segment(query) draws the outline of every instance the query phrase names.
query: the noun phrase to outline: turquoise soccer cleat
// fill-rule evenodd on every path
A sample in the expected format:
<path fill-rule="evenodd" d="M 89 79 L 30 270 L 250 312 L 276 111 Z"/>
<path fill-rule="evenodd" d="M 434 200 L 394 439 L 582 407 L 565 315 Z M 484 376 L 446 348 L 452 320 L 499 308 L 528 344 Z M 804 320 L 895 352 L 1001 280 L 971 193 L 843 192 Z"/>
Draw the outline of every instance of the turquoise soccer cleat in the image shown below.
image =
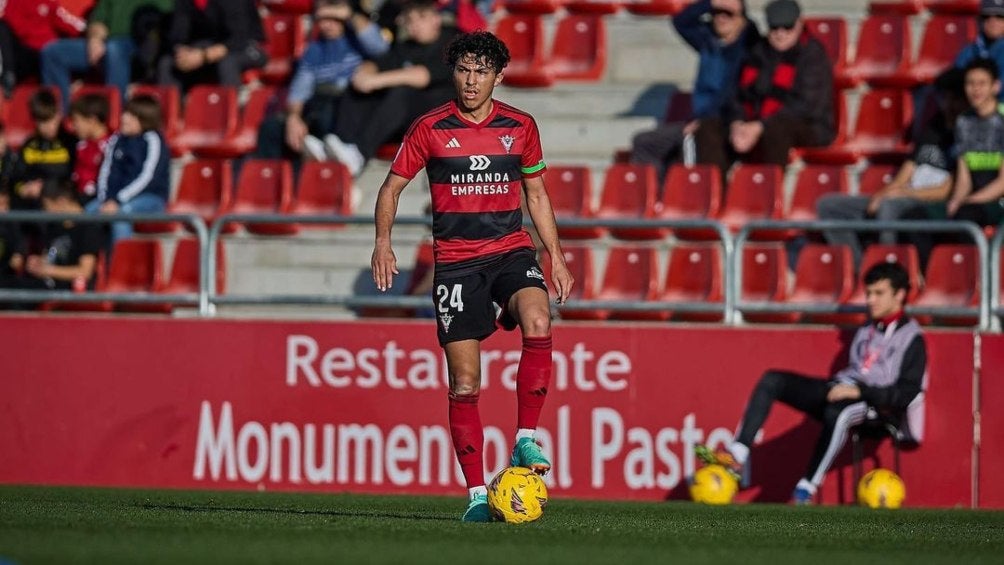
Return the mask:
<path fill-rule="evenodd" d="M 551 464 L 547 458 L 542 454 L 540 447 L 532 438 L 525 437 L 518 440 L 513 449 L 510 465 L 516 467 L 523 467 L 528 468 L 538 475 L 545 475 L 551 469 Z"/>
<path fill-rule="evenodd" d="M 471 498 L 468 506 L 461 519 L 462 522 L 490 522 L 492 518 L 486 494 L 477 494 Z"/>

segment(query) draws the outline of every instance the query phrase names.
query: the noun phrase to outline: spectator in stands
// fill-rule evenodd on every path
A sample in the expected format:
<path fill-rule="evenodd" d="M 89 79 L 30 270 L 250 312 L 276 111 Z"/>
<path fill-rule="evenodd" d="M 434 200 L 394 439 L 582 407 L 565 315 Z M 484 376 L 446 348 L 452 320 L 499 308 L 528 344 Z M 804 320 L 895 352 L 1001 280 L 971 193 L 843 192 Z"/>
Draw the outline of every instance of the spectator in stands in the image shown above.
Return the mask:
<path fill-rule="evenodd" d="M 334 157 L 346 165 L 354 176 L 358 176 L 367 161 L 375 155 L 379 146 L 399 137 L 411 122 L 426 111 L 450 100 L 454 94 L 450 69 L 441 61 L 445 48 L 456 34 L 455 28 L 444 26 L 435 0 L 413 0 L 404 6 L 401 17 L 409 39 L 396 42 L 387 53 L 375 61 L 361 64 L 352 78 L 352 89 L 347 92 L 341 103 L 336 121 L 336 133 L 324 137 L 326 147 Z"/>
<path fill-rule="evenodd" d="M 49 43 L 41 50 L 41 71 L 43 83 L 59 88 L 65 110 L 69 107 L 71 73 L 86 70 L 93 67 L 103 68 L 107 84 L 118 88 L 121 100 L 125 100 L 127 89 L 131 79 L 131 69 L 136 45 L 132 36 L 133 17 L 139 8 L 152 4 L 166 12 L 170 11 L 173 2 L 169 0 L 98 0 L 89 16 L 85 38 L 63 39 Z"/>
<path fill-rule="evenodd" d="M 1004 35 L 1004 0 L 981 0 L 979 16 L 980 25 L 977 37 L 973 42 L 962 49 L 955 60 L 954 67 L 958 70 L 964 70 L 973 60 L 983 58 L 992 59 L 996 64 L 998 69 L 1004 68 L 1004 41 L 999 41 Z M 1004 91 L 998 94 L 998 100 L 1004 101 Z M 957 81 L 961 82 L 962 77 L 957 75 Z"/>
<path fill-rule="evenodd" d="M 110 110 L 108 100 L 99 94 L 85 94 L 76 99 L 71 105 L 70 116 L 74 130 L 79 139 L 77 143 L 75 164 L 72 177 L 82 204 L 86 206 L 97 194 L 97 180 L 110 134 L 107 122 Z"/>
<path fill-rule="evenodd" d="M 100 225 L 89 222 L 55 221 L 44 230 L 45 235 L 43 247 L 44 255 L 29 254 L 25 262 L 25 276 L 20 278 L 17 287 L 25 289 L 52 290 L 93 290 L 97 268 L 97 258 L 102 247 L 103 238 Z M 84 213 L 72 182 L 65 179 L 48 179 L 42 190 L 41 199 L 44 210 L 51 213 L 73 214 Z"/>
<path fill-rule="evenodd" d="M 217 83 L 227 86 L 237 87 L 242 84 L 242 73 L 247 70 L 264 66 L 268 57 L 263 49 L 264 35 L 261 19 L 254 0 L 177 0 L 168 38 L 169 53 L 161 58 L 158 71 L 159 83 L 172 84 L 186 89 L 194 84 Z"/>
<path fill-rule="evenodd" d="M 671 19 L 676 31 L 698 54 L 699 61 L 697 75 L 693 86 L 691 101 L 692 109 L 689 121 L 664 123 L 654 129 L 637 133 L 632 140 L 631 162 L 637 164 L 651 164 L 655 167 L 661 180 L 670 163 L 679 159 L 679 153 L 685 137 L 694 134 L 700 120 L 720 115 L 732 92 L 732 87 L 737 81 L 738 70 L 753 45 L 761 39 L 755 24 L 747 16 L 744 0 L 702 0 L 690 5 Z"/>
<path fill-rule="evenodd" d="M 0 85 L 9 96 L 15 85 L 39 74 L 39 55 L 43 47 L 60 37 L 77 37 L 85 30 L 86 22 L 61 6 L 58 0 L 8 0 L 0 3 Z"/>
<path fill-rule="evenodd" d="M 276 159 L 282 156 L 283 136 L 287 147 L 297 153 L 307 150 L 312 157 L 319 160 L 327 158 L 320 138 L 333 132 L 340 100 L 349 86 L 353 74 L 364 59 L 376 57 L 386 52 L 390 48 L 380 29 L 366 14 L 353 11 L 351 0 L 317 0 L 312 19 L 318 31 L 317 38 L 308 44 L 293 76 L 287 97 L 286 116 L 275 116 L 264 121 L 259 131 L 257 155 L 262 158 Z"/>
<path fill-rule="evenodd" d="M 19 226 L 12 222 L 0 222 L 0 288 L 11 288 L 17 285 L 16 279 L 24 267 L 24 259 L 25 253 L 24 242 Z M 0 216 L 9 211 L 9 194 L 0 191 Z M 4 308 L 0 304 L 0 309 Z"/>
<path fill-rule="evenodd" d="M 748 477 L 750 451 L 756 436 L 766 419 L 774 402 L 779 401 L 820 421 L 823 427 L 804 475 L 794 490 L 793 501 L 798 504 L 812 504 L 818 489 L 846 439 L 850 428 L 863 422 L 871 412 L 897 426 L 913 441 L 919 441 L 922 433 L 923 394 L 927 360 L 925 343 L 920 325 L 905 315 L 903 310 L 910 287 L 909 276 L 905 268 L 897 263 L 882 262 L 870 268 L 864 277 L 867 306 L 871 321 L 857 330 L 850 348 L 848 365 L 829 379 L 810 377 L 792 372 L 772 369 L 765 372 L 754 389 L 732 443 L 722 452 L 715 454 L 703 446 L 698 448 L 698 455 L 710 463 L 720 463 Z"/>
<path fill-rule="evenodd" d="M 128 101 L 122 114 L 120 130 L 109 139 L 97 183 L 97 196 L 87 207 L 88 211 L 106 214 L 129 213 L 160 213 L 166 209 L 170 189 L 169 174 L 170 154 L 160 129 L 162 120 L 161 108 L 156 98 L 146 95 L 137 95 Z M 113 222 L 111 246 L 121 239 L 130 237 L 133 231 L 131 222 Z"/>
<path fill-rule="evenodd" d="M 954 138 L 951 129 L 940 120 L 921 135 L 916 144 L 912 156 L 901 166 L 893 179 L 875 194 L 869 196 L 834 193 L 825 195 L 817 202 L 818 217 L 822 220 L 860 220 L 871 218 L 881 221 L 895 221 L 913 217 L 930 205 L 944 204 L 951 190 L 955 166 L 952 148 Z M 836 245 L 847 245 L 851 248 L 856 268 L 860 264 L 863 249 L 859 232 L 840 230 L 824 231 L 827 242 Z M 879 242 L 885 244 L 894 244 L 898 242 L 898 233 L 894 231 L 881 231 L 878 238 Z"/>
<path fill-rule="evenodd" d="M 39 199 L 44 181 L 50 179 L 69 180 L 73 171 L 76 139 L 62 128 L 63 115 L 52 91 L 45 89 L 38 89 L 29 100 L 29 112 L 35 124 L 35 133 L 27 138 L 15 158 L 10 177 L 11 201 L 11 208 L 15 210 L 38 210 L 41 206 Z"/>
<path fill-rule="evenodd" d="M 795 146 L 823 146 L 832 142 L 836 133 L 833 106 L 833 71 L 823 45 L 806 31 L 799 6 L 794 0 L 774 0 L 766 6 L 766 18 L 769 28 L 767 37 L 756 44 L 740 70 L 739 81 L 731 101 L 720 116 L 702 120 L 695 135 L 698 162 L 717 165 L 724 175 L 737 157 L 745 162 L 787 165 L 790 149 Z"/>
<path fill-rule="evenodd" d="M 999 225 L 1004 219 L 1004 119 L 998 109 L 998 97 L 1001 87 L 999 69 L 992 59 L 975 59 L 966 66 L 964 77 L 965 93 L 971 108 L 958 117 L 955 124 L 957 171 L 951 195 L 945 207 L 930 207 L 910 214 L 912 218 L 929 219 L 953 219 L 969 221 L 981 226 Z M 911 237 L 924 267 L 935 239 L 927 232 L 911 233 Z M 939 237 L 939 241 L 950 243 L 962 242 L 971 243 L 971 237 L 952 234 Z"/>

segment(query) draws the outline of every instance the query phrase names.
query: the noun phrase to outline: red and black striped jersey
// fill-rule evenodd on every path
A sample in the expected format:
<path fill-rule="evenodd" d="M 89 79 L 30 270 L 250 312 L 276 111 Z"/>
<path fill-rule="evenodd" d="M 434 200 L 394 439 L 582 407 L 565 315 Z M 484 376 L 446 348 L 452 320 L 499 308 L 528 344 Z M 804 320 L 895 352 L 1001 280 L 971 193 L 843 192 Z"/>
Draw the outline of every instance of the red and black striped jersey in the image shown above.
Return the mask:
<path fill-rule="evenodd" d="M 545 169 L 537 126 L 531 115 L 493 99 L 493 109 L 483 122 L 474 123 L 462 117 L 454 101 L 432 110 L 417 119 L 408 131 L 391 167 L 391 172 L 411 180 L 424 167 L 428 176 L 432 200 L 434 252 L 438 272 L 477 270 L 502 254 L 521 248 L 533 248 L 532 240 L 522 225 L 521 199 L 522 179 L 541 175 Z"/>

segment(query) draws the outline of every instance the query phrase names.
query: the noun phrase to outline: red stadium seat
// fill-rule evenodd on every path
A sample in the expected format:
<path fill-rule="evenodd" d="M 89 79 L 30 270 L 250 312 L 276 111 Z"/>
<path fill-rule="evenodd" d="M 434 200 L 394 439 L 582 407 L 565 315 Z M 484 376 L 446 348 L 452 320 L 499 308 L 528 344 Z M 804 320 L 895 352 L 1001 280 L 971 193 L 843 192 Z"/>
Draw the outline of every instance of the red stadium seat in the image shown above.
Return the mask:
<path fill-rule="evenodd" d="M 921 13 L 924 9 L 924 5 L 922 0 L 874 0 L 868 3 L 868 10 L 870 14 L 894 15 L 909 16 Z"/>
<path fill-rule="evenodd" d="M 25 140 L 34 133 L 35 127 L 29 111 L 29 101 L 36 91 L 45 88 L 36 84 L 23 84 L 15 87 L 11 97 L 4 105 L 5 120 L 4 125 L 4 135 L 10 151 L 18 150 Z M 60 104 L 60 94 L 57 89 L 52 88 L 48 89 L 55 95 L 58 107 Z"/>
<path fill-rule="evenodd" d="M 302 55 L 305 45 L 305 36 L 302 17 L 298 15 L 278 14 L 269 14 L 264 17 L 262 23 L 265 35 L 265 50 L 268 56 L 267 64 L 260 71 L 260 77 L 262 81 L 271 84 L 282 84 L 288 82 L 292 74 L 295 62 Z"/>
<path fill-rule="evenodd" d="M 623 7 L 629 12 L 636 15 L 649 16 L 670 16 L 675 15 L 680 12 L 690 4 L 692 0 L 635 0 L 624 3 Z"/>
<path fill-rule="evenodd" d="M 619 0 L 570 0 L 565 5 L 565 9 L 571 14 L 609 15 L 617 12 L 621 9 L 623 2 Z"/>
<path fill-rule="evenodd" d="M 900 263 L 907 271 L 911 285 L 911 291 L 906 298 L 908 303 L 912 303 L 920 289 L 920 279 L 919 258 L 916 249 L 911 245 L 872 244 L 865 249 L 860 265 L 860 271 L 853 290 L 850 295 L 842 304 L 857 306 L 865 306 L 865 291 L 863 279 L 864 274 L 873 266 L 883 261 Z M 802 319 L 818 323 L 845 325 L 859 325 L 865 322 L 867 315 L 862 313 L 835 313 L 833 314 L 806 314 Z"/>
<path fill-rule="evenodd" d="M 597 300 L 624 300 L 653 301 L 658 298 L 659 288 L 658 254 L 656 248 L 631 246 L 627 247 L 616 246 L 609 249 L 602 285 L 596 296 Z M 641 320 L 654 320 L 665 319 L 666 312 L 648 311 L 607 310 L 602 319 Z"/>
<path fill-rule="evenodd" d="M 507 13 L 514 14 L 550 14 L 555 12 L 564 5 L 564 0 L 503 0 L 502 5 Z"/>
<path fill-rule="evenodd" d="M 71 102 L 86 94 L 96 94 L 103 97 L 108 101 L 109 111 L 107 125 L 111 131 L 118 131 L 122 108 L 122 102 L 119 90 L 115 87 L 102 85 L 91 85 L 85 84 L 76 89 L 71 95 Z"/>
<path fill-rule="evenodd" d="M 163 121 L 163 132 L 166 138 L 170 141 L 177 133 L 181 116 L 181 97 L 179 91 L 176 87 L 168 85 L 157 85 L 135 84 L 131 86 L 130 96 L 143 95 L 152 96 L 160 102 Z"/>
<path fill-rule="evenodd" d="M 938 245 L 932 249 L 926 270 L 924 287 L 911 305 L 919 306 L 978 307 L 980 299 L 980 259 L 974 245 Z M 921 323 L 930 323 L 932 320 L 941 325 L 976 325 L 979 320 L 978 316 L 922 315 L 917 317 Z"/>
<path fill-rule="evenodd" d="M 883 82 L 894 76 L 904 61 L 909 61 L 912 52 L 910 28 L 908 20 L 902 16 L 888 15 L 872 15 L 866 17 L 860 27 L 854 61 L 847 66 L 847 73 L 855 83 L 865 82 L 872 86 L 890 86 L 889 82 Z"/>
<path fill-rule="evenodd" d="M 507 46 L 510 52 L 511 60 L 505 71 L 505 80 L 508 85 L 527 87 L 545 87 L 554 84 L 554 77 L 546 67 L 544 60 L 545 54 L 545 35 L 542 21 L 539 15 L 518 13 L 505 15 L 497 22 L 495 33 Z"/>
<path fill-rule="evenodd" d="M 786 252 L 780 244 L 756 244 L 745 246 L 743 250 L 742 268 L 741 300 L 745 302 L 784 302 L 787 298 L 787 265 Z M 797 319 L 797 313 L 763 313 L 743 312 L 744 321 L 760 323 L 791 323 Z"/>
<path fill-rule="evenodd" d="M 908 91 L 893 89 L 873 89 L 862 95 L 854 130 L 842 143 L 837 141 L 825 148 L 803 148 L 803 159 L 808 162 L 838 164 L 852 164 L 863 158 L 881 162 L 900 161 L 908 152 L 910 147 L 905 138 L 913 116 L 912 99 Z"/>
<path fill-rule="evenodd" d="M 894 179 L 899 167 L 889 164 L 871 164 L 859 174 L 858 193 L 862 195 L 871 195 L 877 192 L 890 183 Z"/>
<path fill-rule="evenodd" d="M 657 183 L 654 167 L 648 165 L 614 164 L 606 170 L 600 207 L 596 215 L 602 219 L 654 219 Z M 620 239 L 662 239 L 668 232 L 663 228 L 620 228 L 610 228 L 611 236 Z"/>
<path fill-rule="evenodd" d="M 938 14 L 942 13 L 951 14 L 960 14 L 975 15 L 979 13 L 980 4 L 980 0 L 924 0 L 925 7 L 933 13 Z"/>
<path fill-rule="evenodd" d="M 854 286 L 854 274 L 853 257 L 849 247 L 811 243 L 806 245 L 800 250 L 796 267 L 794 288 L 787 301 L 793 304 L 840 304 L 849 298 Z"/>
<path fill-rule="evenodd" d="M 563 239 L 591 239 L 602 237 L 606 232 L 605 228 L 562 227 L 563 220 L 574 219 L 594 219 L 592 182 L 590 169 L 585 166 L 549 166 L 545 172 L 544 179 L 548 189 L 548 194 L 558 225 L 559 236 Z"/>
<path fill-rule="evenodd" d="M 846 20 L 841 17 L 805 17 L 805 25 L 812 35 L 822 43 L 833 66 L 835 84 L 836 88 L 847 88 L 854 85 L 854 81 L 847 71 L 848 58 L 847 53 L 848 34 Z"/>
<path fill-rule="evenodd" d="M 720 169 L 713 165 L 696 165 L 688 167 L 680 164 L 673 164 L 667 173 L 660 200 L 655 204 L 656 218 L 669 220 L 692 219 L 707 219 L 716 217 L 720 212 L 722 187 Z M 718 239 L 718 234 L 712 230 L 695 228 L 672 228 L 677 238 L 686 239 Z"/>
<path fill-rule="evenodd" d="M 762 165 L 742 164 L 735 168 L 726 194 L 724 206 L 717 218 L 735 233 L 750 220 L 770 219 L 779 220 L 783 215 L 783 171 L 778 165 Z M 781 236 L 771 231 L 761 231 L 750 234 L 752 239 L 773 239 Z"/>
<path fill-rule="evenodd" d="M 188 93 L 184 110 L 184 123 L 181 130 L 170 142 L 173 152 L 178 156 L 191 151 L 200 156 L 203 149 L 218 146 L 235 133 L 238 125 L 238 106 L 236 89 L 232 87 L 205 85 L 197 85 Z"/>
<path fill-rule="evenodd" d="M 558 80 L 581 80 L 596 81 L 602 78 L 606 65 L 606 53 L 607 49 L 606 28 L 603 17 L 595 15 L 577 15 L 571 14 L 558 21 L 550 57 L 547 63 L 548 70 Z"/>
<path fill-rule="evenodd" d="M 308 161 L 303 164 L 300 171 L 296 197 L 290 210 L 291 214 L 310 215 L 328 215 L 333 214 L 348 216 L 353 215 L 354 205 L 352 199 L 353 178 L 345 165 L 337 162 L 328 162 Z M 341 225 L 328 224 L 321 227 L 345 227 Z M 319 227 L 316 225 L 304 225 L 300 227 Z"/>
<path fill-rule="evenodd" d="M 796 221 L 810 221 L 818 219 L 816 212 L 816 203 L 820 196 L 834 192 L 847 193 L 848 184 L 846 170 L 840 165 L 827 165 L 809 164 L 798 173 L 790 209 L 787 214 L 786 219 Z"/>
<path fill-rule="evenodd" d="M 239 214 L 288 214 L 292 204 L 292 172 L 290 162 L 283 160 L 250 159 L 243 163 L 235 190 L 235 196 L 232 212 Z M 246 223 L 245 227 L 249 233 L 264 235 L 291 235 L 298 232 L 297 224 L 287 223 Z"/>
<path fill-rule="evenodd" d="M 251 91 L 249 98 L 241 113 L 240 127 L 234 132 L 225 138 L 219 145 L 202 147 L 199 151 L 200 156 L 219 158 L 234 158 L 242 156 L 254 150 L 258 140 L 258 130 L 270 107 L 274 103 L 277 91 L 275 87 L 261 87 Z"/>
<path fill-rule="evenodd" d="M 954 15 L 938 14 L 931 17 L 926 24 L 923 39 L 916 61 L 911 63 L 907 59 L 891 81 L 894 85 L 907 88 L 932 82 L 941 72 L 953 65 L 955 58 L 962 48 L 975 39 L 977 34 L 977 21 L 968 15 Z"/>
<path fill-rule="evenodd" d="M 664 288 L 658 297 L 658 301 L 667 302 L 719 303 L 723 301 L 722 265 L 721 253 L 719 244 L 707 243 L 679 243 L 670 250 L 668 261 Z M 696 321 L 719 322 L 724 318 L 722 312 L 695 312 L 675 310 L 672 304 L 667 304 L 668 318 L 674 321 Z"/>
<path fill-rule="evenodd" d="M 163 284 L 162 275 L 163 267 L 162 250 L 159 242 L 154 240 L 143 240 L 126 239 L 116 242 L 112 253 L 107 284 L 104 291 L 111 293 L 144 293 L 159 292 Z M 143 312 L 160 311 L 160 306 L 152 304 L 140 304 L 120 303 L 116 305 L 116 310 L 123 311 Z"/>
<path fill-rule="evenodd" d="M 229 160 L 196 159 L 185 164 L 182 170 L 175 200 L 168 205 L 168 213 L 199 215 L 210 227 L 215 218 L 230 211 L 233 194 L 232 166 Z"/>
<path fill-rule="evenodd" d="M 178 240 L 174 250 L 170 273 L 167 282 L 158 292 L 165 294 L 175 294 L 198 293 L 200 289 L 200 279 L 201 265 L 200 248 L 198 240 L 193 238 L 183 238 Z M 215 284 L 215 290 L 218 295 L 226 292 L 225 248 L 221 241 L 217 240 L 216 255 Z M 172 304 L 166 303 L 157 306 L 160 312 L 169 313 L 176 307 Z"/>

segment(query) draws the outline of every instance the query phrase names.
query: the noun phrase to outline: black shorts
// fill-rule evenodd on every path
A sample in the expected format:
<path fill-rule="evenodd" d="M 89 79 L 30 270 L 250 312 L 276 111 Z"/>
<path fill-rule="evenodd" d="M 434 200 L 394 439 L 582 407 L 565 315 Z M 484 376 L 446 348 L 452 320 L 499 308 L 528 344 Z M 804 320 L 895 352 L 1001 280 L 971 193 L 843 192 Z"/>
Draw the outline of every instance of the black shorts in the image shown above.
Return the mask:
<path fill-rule="evenodd" d="M 433 297 L 437 320 L 437 334 L 440 345 L 470 339 L 484 340 L 500 327 L 506 330 L 513 330 L 518 324 L 508 311 L 507 304 L 512 295 L 523 288 L 534 287 L 547 291 L 542 271 L 532 251 L 519 250 L 504 255 L 499 262 L 476 272 L 452 276 L 448 274 L 434 277 Z"/>

